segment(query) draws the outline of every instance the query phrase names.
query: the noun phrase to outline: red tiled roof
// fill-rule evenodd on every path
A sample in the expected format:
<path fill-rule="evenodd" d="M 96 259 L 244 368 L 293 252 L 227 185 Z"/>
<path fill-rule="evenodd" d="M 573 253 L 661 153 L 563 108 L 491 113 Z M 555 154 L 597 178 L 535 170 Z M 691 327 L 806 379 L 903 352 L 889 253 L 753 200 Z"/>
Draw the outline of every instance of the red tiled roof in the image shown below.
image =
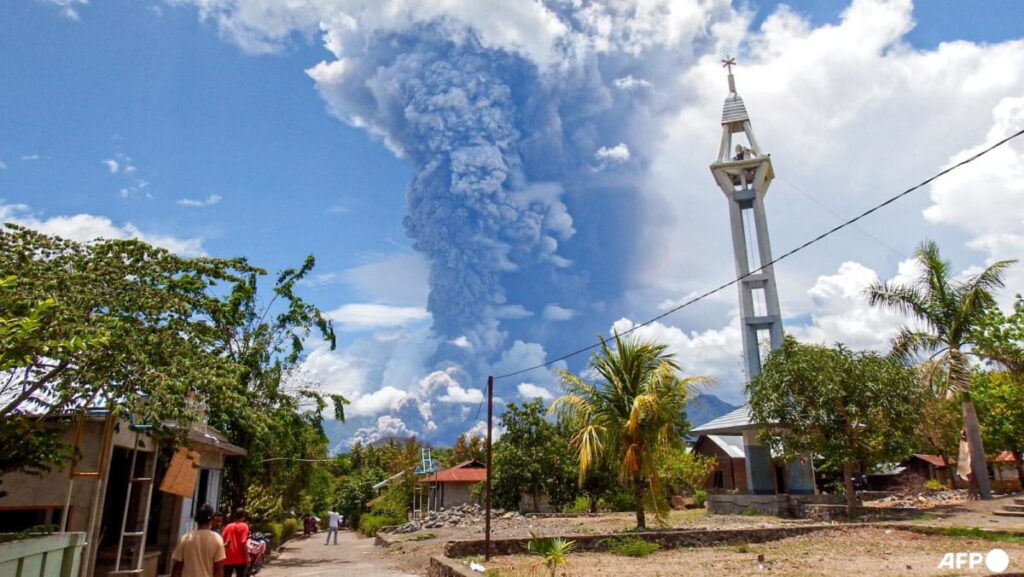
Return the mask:
<path fill-rule="evenodd" d="M 1003 451 L 998 454 L 995 460 L 998 462 L 1015 462 L 1015 457 L 1013 452 L 1009 451 Z"/>
<path fill-rule="evenodd" d="M 426 475 L 420 479 L 421 483 L 441 482 L 468 483 L 475 483 L 482 482 L 486 479 L 487 469 L 478 462 L 473 460 L 469 460 L 458 464 L 448 469 L 432 474 Z"/>
<path fill-rule="evenodd" d="M 934 466 L 942 468 L 946 466 L 943 460 L 940 456 L 925 454 L 914 454 L 913 456 Z M 950 457 L 949 460 L 950 464 L 955 464 L 956 460 Z"/>

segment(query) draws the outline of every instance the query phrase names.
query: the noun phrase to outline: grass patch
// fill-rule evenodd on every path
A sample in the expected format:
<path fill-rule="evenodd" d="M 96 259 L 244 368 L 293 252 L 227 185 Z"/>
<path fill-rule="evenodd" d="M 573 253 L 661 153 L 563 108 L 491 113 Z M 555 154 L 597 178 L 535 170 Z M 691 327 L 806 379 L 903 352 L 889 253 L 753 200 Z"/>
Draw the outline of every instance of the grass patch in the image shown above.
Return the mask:
<path fill-rule="evenodd" d="M 931 521 L 936 519 L 935 515 L 928 513 L 921 513 L 914 516 L 909 520 L 914 521 Z"/>
<path fill-rule="evenodd" d="M 949 537 L 962 538 L 971 538 L 983 540 L 1013 543 L 1016 544 L 1024 544 L 1024 535 L 1017 535 L 994 532 L 975 527 L 949 527 L 938 530 L 938 534 Z"/>
<path fill-rule="evenodd" d="M 427 540 L 431 539 L 436 538 L 436 534 L 431 532 L 422 533 L 413 535 L 403 541 L 410 542 L 415 542 Z"/>
<path fill-rule="evenodd" d="M 609 546 L 609 551 L 614 554 L 622 556 L 633 557 L 644 557 L 660 549 L 659 544 L 636 538 L 623 538 L 615 541 Z"/>

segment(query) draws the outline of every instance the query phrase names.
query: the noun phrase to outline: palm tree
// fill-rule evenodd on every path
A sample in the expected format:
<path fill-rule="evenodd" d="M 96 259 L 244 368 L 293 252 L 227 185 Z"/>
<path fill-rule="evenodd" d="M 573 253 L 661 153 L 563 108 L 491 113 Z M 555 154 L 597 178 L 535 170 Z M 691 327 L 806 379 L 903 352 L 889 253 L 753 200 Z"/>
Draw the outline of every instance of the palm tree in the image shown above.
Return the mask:
<path fill-rule="evenodd" d="M 993 291 L 1004 286 L 1004 270 L 1016 261 L 1008 260 L 996 262 L 978 274 L 965 280 L 954 279 L 949 262 L 942 259 L 936 244 L 926 240 L 917 249 L 915 257 L 922 270 L 916 281 L 908 285 L 877 283 L 865 290 L 871 305 L 888 307 L 910 317 L 915 324 L 902 327 L 892 342 L 893 354 L 905 360 L 910 360 L 922 354 L 929 355 L 924 377 L 927 383 L 939 383 L 941 395 L 960 395 L 962 416 L 969 450 L 972 476 L 982 499 L 991 499 L 984 449 L 975 409 L 970 397 L 971 370 L 968 358 L 972 344 L 972 336 L 990 308 L 995 306 Z"/>
<path fill-rule="evenodd" d="M 665 345 L 633 338 L 625 339 L 615 333 L 613 350 L 603 338 L 600 349 L 590 360 L 589 365 L 602 379 L 596 386 L 565 370 L 559 372 L 566 394 L 553 401 L 550 411 L 568 419 L 576 431 L 570 439 L 578 458 L 580 483 L 584 480 L 588 471 L 604 457 L 619 464 L 620 480 L 632 486 L 634 496 L 638 529 L 645 529 L 644 488 L 648 487 L 654 510 L 659 519 L 665 515 L 666 505 L 660 497 L 661 489 L 654 456 L 658 449 L 679 442 L 683 421 L 681 417 L 688 393 L 711 379 L 704 377 L 679 378 L 675 375 L 679 369 Z"/>

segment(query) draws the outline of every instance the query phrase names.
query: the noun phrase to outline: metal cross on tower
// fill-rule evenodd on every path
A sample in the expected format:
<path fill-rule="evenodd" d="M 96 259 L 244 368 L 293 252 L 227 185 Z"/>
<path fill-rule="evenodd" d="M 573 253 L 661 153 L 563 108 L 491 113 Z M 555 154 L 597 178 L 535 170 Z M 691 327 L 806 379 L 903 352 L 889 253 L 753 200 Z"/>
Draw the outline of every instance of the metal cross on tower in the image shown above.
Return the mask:
<path fill-rule="evenodd" d="M 773 267 L 765 264 L 772 261 L 764 199 L 774 174 L 770 156 L 762 151 L 757 142 L 743 100 L 737 93 L 731 68 L 735 65 L 735 59 L 728 57 L 721 62 L 728 71 L 729 94 L 725 101 L 721 123 L 723 128 L 718 158 L 710 167 L 716 181 L 729 202 L 730 221 L 736 272 L 743 279 L 738 285 L 744 359 L 747 378 L 752 379 L 760 374 L 762 363 L 768 352 L 782 346 L 783 330 L 777 289 Z M 758 442 L 753 426 L 743 431 L 748 491 L 757 494 L 775 493 L 776 481 L 769 451 Z M 809 464 L 797 461 L 787 465 L 787 485 L 790 493 L 813 493 L 813 477 Z M 733 135 L 740 135 L 747 143 L 739 142 L 733 148 Z"/>

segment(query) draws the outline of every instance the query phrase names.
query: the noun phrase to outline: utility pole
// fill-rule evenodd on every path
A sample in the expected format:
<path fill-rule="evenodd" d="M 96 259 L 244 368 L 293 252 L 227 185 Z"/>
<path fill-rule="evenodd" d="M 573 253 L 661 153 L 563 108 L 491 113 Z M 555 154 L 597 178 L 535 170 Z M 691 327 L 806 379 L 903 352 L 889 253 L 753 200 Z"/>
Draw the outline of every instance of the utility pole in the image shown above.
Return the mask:
<path fill-rule="evenodd" d="M 485 508 L 485 561 L 489 561 L 491 557 L 491 524 L 492 452 L 492 427 L 493 405 L 493 377 L 489 375 L 487 385 L 487 439 L 486 462 Z"/>

